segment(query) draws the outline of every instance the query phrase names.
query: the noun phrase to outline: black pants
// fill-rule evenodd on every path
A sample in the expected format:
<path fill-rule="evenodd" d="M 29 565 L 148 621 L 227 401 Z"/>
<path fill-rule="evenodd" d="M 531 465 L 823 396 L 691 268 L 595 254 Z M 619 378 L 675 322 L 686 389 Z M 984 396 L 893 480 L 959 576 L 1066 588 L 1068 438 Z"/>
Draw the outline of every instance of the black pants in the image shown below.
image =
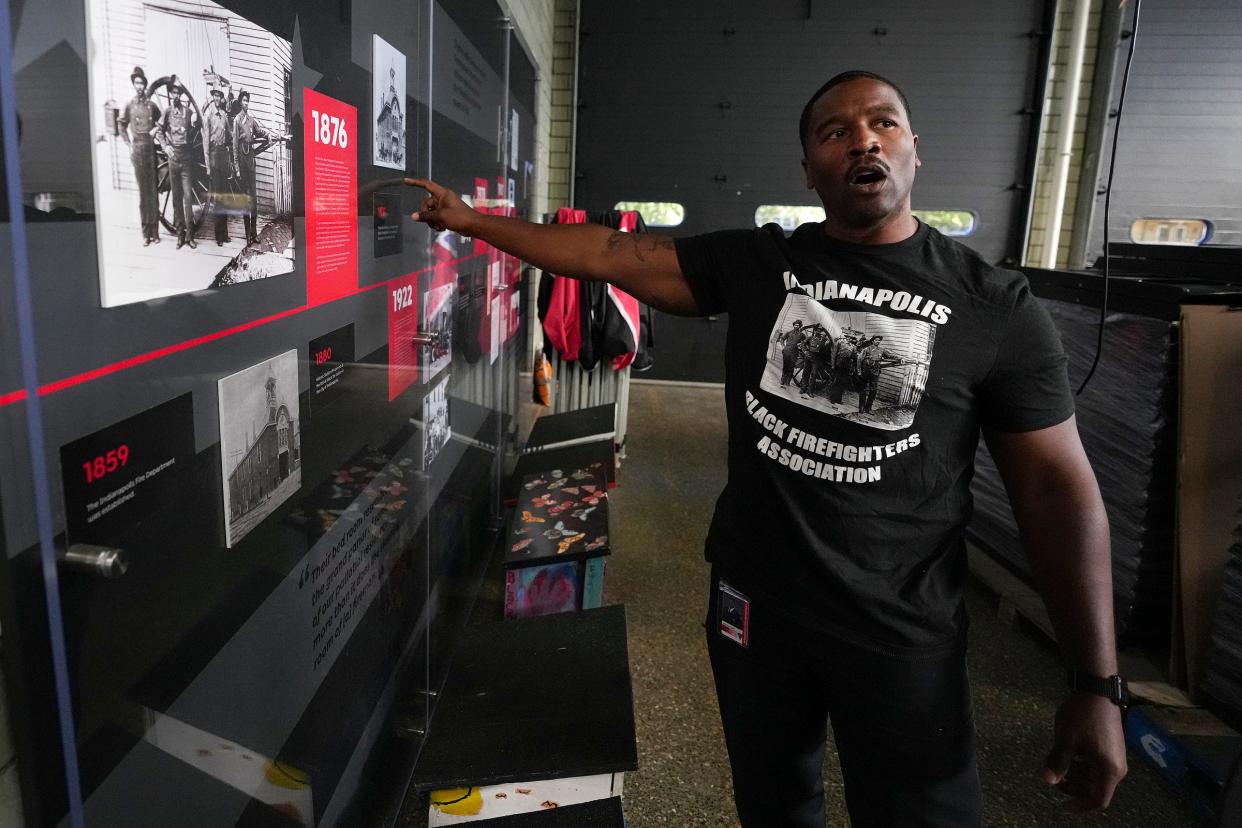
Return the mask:
<path fill-rule="evenodd" d="M 193 226 L 194 218 L 192 202 L 193 184 L 191 165 L 191 149 L 187 147 L 172 147 L 168 154 L 168 171 L 171 184 L 171 197 L 174 209 L 174 227 L 180 240 L 188 240 L 194 236 Z"/>
<path fill-rule="evenodd" d="M 159 214 L 156 159 L 154 145 L 149 137 L 135 139 L 131 147 L 131 160 L 134 168 L 139 197 L 140 220 L 144 241 L 159 238 Z"/>
<path fill-rule="evenodd" d="M 215 240 L 219 242 L 229 241 L 228 228 L 228 215 L 220 210 L 221 202 L 226 201 L 232 190 L 229 179 L 232 163 L 227 146 L 213 146 L 210 153 L 211 165 L 210 177 L 213 203 Z"/>
<path fill-rule="evenodd" d="M 257 210 L 255 166 L 253 157 L 249 155 L 239 151 L 238 161 L 239 183 L 242 193 L 246 199 L 246 212 L 243 216 L 247 243 L 257 241 Z"/>
<path fill-rule="evenodd" d="M 781 385 L 786 386 L 791 380 L 795 371 L 797 363 L 797 350 L 782 350 L 782 374 Z"/>
<path fill-rule="evenodd" d="M 808 356 L 805 362 L 803 377 L 800 386 L 800 390 L 804 393 L 809 395 L 818 390 L 818 384 L 823 380 L 826 369 L 826 365 L 816 357 Z"/>
<path fill-rule="evenodd" d="M 878 390 L 879 374 L 871 374 L 869 375 L 864 375 L 862 381 L 862 387 L 859 392 L 859 412 L 870 413 Z"/>
<path fill-rule="evenodd" d="M 735 803 L 744 828 L 823 828 L 825 819 L 822 762 L 829 719 L 843 772 L 846 803 L 853 828 L 972 828 L 979 825 L 980 788 L 975 758 L 974 726 L 962 644 L 932 656 L 889 655 L 813 632 L 751 604 L 749 647 L 744 647 L 721 635 L 716 617 L 718 594 L 714 577 L 707 624 L 708 646 L 732 770 Z"/>
<path fill-rule="evenodd" d="M 851 387 L 851 380 L 852 376 L 848 363 L 838 367 L 834 371 L 830 392 L 830 401 L 834 403 L 842 404 L 844 392 Z"/>

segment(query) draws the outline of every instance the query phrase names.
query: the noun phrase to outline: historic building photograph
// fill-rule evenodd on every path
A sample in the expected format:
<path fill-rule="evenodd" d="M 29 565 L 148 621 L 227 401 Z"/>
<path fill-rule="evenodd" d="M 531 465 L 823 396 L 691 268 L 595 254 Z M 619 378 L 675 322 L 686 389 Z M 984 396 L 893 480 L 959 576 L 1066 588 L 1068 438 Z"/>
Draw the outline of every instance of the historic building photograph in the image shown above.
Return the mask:
<path fill-rule="evenodd" d="M 301 487 L 300 427 L 298 393 L 297 352 L 292 350 L 271 359 L 219 380 L 220 429 L 227 545 L 232 548 L 256 525 Z"/>

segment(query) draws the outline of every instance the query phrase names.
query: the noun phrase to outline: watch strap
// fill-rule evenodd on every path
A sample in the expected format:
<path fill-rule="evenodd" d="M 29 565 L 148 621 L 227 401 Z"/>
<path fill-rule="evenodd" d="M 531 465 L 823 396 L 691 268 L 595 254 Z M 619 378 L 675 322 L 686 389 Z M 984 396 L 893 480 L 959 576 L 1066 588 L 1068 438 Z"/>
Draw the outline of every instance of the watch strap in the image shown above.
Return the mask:
<path fill-rule="evenodd" d="M 1130 695 L 1128 685 L 1124 678 L 1116 674 L 1106 677 L 1099 676 L 1070 667 L 1067 671 L 1067 679 L 1071 690 L 1090 693 L 1106 698 L 1114 704 L 1124 709 L 1130 705 Z"/>

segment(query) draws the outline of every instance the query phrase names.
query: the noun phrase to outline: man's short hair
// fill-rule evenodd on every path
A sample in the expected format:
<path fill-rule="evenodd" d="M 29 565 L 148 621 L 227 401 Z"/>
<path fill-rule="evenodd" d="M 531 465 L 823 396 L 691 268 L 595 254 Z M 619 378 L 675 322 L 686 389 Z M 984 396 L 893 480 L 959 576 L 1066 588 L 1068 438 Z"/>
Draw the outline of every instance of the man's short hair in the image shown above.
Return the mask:
<path fill-rule="evenodd" d="M 251 97 L 248 91 L 243 90 L 238 96 L 238 100 L 239 102 L 243 100 L 249 101 Z"/>
<path fill-rule="evenodd" d="M 793 325 L 798 326 L 802 326 L 803 324 L 804 323 L 800 320 L 794 320 Z"/>
<path fill-rule="evenodd" d="M 224 98 L 224 94 L 221 90 L 217 88 L 213 88 L 209 94 L 213 97 L 219 97 L 222 101 Z"/>
<path fill-rule="evenodd" d="M 908 122 L 911 117 L 910 107 L 906 97 L 900 88 L 892 81 L 875 73 L 863 70 L 848 70 L 834 76 L 821 86 L 810 98 L 806 103 L 801 114 L 799 124 L 799 139 L 805 154 L 807 143 L 807 134 L 812 108 L 819 98 L 834 87 L 847 82 L 859 79 L 875 80 L 889 86 L 896 92 L 905 110 Z"/>

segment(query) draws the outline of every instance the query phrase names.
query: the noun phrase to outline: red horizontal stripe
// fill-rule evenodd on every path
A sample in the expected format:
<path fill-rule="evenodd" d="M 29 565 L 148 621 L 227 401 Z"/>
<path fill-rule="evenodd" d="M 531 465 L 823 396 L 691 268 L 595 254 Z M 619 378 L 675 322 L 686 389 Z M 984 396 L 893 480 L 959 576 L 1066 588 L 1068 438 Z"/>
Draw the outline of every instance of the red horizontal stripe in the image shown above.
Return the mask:
<path fill-rule="evenodd" d="M 253 328 L 299 313 L 308 308 L 305 306 L 287 310 L 216 332 L 177 343 L 56 381 L 41 386 L 39 390 L 40 396 L 45 396 L 151 361 Z"/>
<path fill-rule="evenodd" d="M 39 389 L 39 396 L 47 396 L 81 384 L 123 371 L 132 367 L 177 353 L 300 313 L 311 308 L 306 305 L 286 310 L 215 332 L 173 344 L 42 385 Z M 0 407 L 20 402 L 28 398 L 24 388 L 0 394 Z M 433 264 L 407 275 L 417 275 L 432 271 L 437 267 L 456 264 L 476 258 L 484 254 L 473 253 L 447 262 Z M 353 295 L 389 285 L 384 281 L 358 289 Z"/>

